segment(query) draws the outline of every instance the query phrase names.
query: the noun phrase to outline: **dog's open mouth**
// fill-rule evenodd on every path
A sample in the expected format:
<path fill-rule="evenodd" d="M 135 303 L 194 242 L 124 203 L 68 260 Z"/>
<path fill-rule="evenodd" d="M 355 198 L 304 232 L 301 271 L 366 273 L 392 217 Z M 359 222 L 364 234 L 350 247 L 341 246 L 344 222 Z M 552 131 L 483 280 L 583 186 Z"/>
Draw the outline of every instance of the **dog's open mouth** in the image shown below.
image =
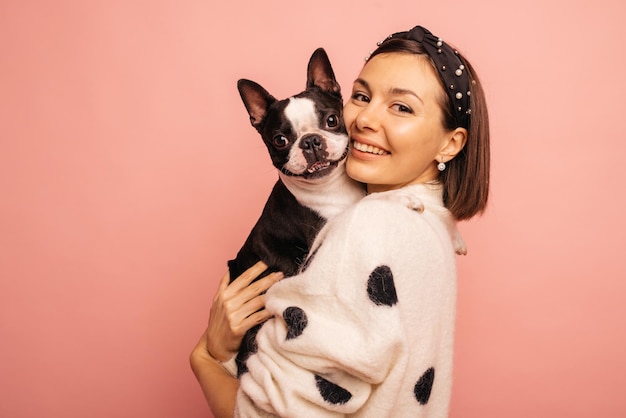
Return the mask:
<path fill-rule="evenodd" d="M 314 161 L 308 165 L 306 169 L 296 174 L 285 167 L 281 167 L 280 170 L 284 175 L 298 177 L 302 177 L 306 179 L 315 179 L 324 177 L 331 173 L 348 155 L 349 148 L 347 145 L 344 152 L 338 160 L 330 160 L 326 159 Z"/>
<path fill-rule="evenodd" d="M 326 160 L 324 161 L 316 161 L 310 164 L 306 169 L 301 175 L 305 178 L 310 179 L 314 179 L 324 177 L 330 173 L 337 165 L 337 163 Z"/>
<path fill-rule="evenodd" d="M 316 173 L 324 170 L 328 168 L 331 164 L 327 161 L 323 162 L 321 161 L 317 161 L 309 166 L 306 171 L 310 174 Z"/>

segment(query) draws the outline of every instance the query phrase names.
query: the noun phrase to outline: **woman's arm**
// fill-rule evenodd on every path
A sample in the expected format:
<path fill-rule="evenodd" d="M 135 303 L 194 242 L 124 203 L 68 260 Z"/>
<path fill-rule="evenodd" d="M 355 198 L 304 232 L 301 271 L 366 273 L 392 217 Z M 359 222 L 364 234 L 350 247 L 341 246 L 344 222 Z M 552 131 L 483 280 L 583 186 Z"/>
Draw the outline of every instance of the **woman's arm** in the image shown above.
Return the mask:
<path fill-rule="evenodd" d="M 231 375 L 221 364 L 210 355 L 207 349 L 207 334 L 205 332 L 192 352 L 190 358 L 191 367 L 200 385 L 209 406 L 215 418 L 220 418 L 224 417 L 232 418 L 235 406 L 235 399 L 239 384 L 238 380 Z"/>
<path fill-rule="evenodd" d="M 229 284 L 230 278 L 228 271 L 222 278 L 211 307 L 208 326 L 190 356 L 191 367 L 198 381 L 210 407 L 216 418 L 233 416 L 236 393 L 240 383 L 219 363 L 229 360 L 237 353 L 242 338 L 246 331 L 257 324 L 266 320 L 271 315 L 264 309 L 265 301 L 264 292 L 275 283 L 282 278 L 282 273 L 273 273 L 251 284 L 253 280 L 268 267 L 263 263 L 259 262 Z"/>

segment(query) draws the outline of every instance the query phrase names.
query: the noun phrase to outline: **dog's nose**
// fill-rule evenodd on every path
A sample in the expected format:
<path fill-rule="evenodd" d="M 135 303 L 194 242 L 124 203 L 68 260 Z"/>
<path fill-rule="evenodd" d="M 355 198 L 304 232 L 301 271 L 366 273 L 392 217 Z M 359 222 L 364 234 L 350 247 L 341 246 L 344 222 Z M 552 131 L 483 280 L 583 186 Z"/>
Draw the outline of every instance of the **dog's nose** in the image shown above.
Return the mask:
<path fill-rule="evenodd" d="M 323 144 L 321 137 L 317 135 L 307 135 L 301 139 L 300 144 L 300 148 L 304 150 L 309 150 L 313 151 L 318 150 L 322 150 Z"/>

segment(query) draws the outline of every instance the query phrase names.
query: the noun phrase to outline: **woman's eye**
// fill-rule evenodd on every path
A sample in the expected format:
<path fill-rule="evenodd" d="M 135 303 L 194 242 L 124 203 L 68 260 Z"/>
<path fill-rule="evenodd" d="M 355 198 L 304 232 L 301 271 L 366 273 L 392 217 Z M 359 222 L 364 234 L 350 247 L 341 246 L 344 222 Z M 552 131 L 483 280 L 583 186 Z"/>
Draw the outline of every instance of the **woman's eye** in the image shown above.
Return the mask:
<path fill-rule="evenodd" d="M 362 93 L 357 93 L 359 92 L 352 94 L 352 98 L 357 101 L 368 102 L 369 102 L 369 97 Z"/>
<path fill-rule="evenodd" d="M 402 113 L 413 113 L 413 110 L 409 107 L 405 105 L 401 104 L 395 104 L 394 106 L 396 110 Z"/>
<path fill-rule="evenodd" d="M 283 148 L 288 145 L 288 139 L 283 135 L 276 135 L 273 139 L 273 145 L 278 148 Z"/>
<path fill-rule="evenodd" d="M 331 128 L 336 127 L 339 123 L 339 121 L 338 116 L 333 114 L 328 117 L 326 121 L 327 127 Z"/>

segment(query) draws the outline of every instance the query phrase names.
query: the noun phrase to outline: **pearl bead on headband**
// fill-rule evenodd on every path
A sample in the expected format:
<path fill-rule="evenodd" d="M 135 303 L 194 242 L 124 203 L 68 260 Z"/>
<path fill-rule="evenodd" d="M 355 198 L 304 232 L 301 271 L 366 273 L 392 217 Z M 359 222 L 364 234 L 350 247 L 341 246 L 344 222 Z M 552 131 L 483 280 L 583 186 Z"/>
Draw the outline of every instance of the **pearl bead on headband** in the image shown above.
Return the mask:
<path fill-rule="evenodd" d="M 395 33 L 389 36 L 383 41 L 378 43 L 378 47 L 390 39 L 403 39 L 416 41 L 421 44 L 425 52 L 431 59 L 435 65 L 436 70 L 445 87 L 445 91 L 452 106 L 457 127 L 469 128 L 471 111 L 470 104 L 470 81 L 464 64 L 458 52 L 452 48 L 440 38 L 436 37 L 428 30 L 420 26 L 416 26 L 409 31 Z"/>

